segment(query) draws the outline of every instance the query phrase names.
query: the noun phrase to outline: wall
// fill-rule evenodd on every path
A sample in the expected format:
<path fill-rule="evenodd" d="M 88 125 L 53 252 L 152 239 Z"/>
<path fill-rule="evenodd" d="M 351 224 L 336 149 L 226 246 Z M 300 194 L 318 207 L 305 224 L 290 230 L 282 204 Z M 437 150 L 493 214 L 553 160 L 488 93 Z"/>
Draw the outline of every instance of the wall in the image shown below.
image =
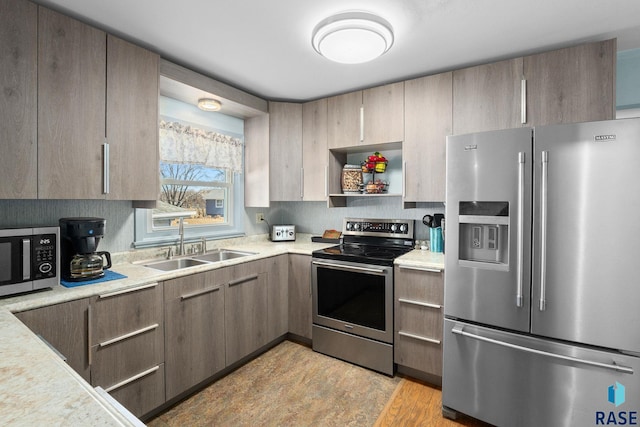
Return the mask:
<path fill-rule="evenodd" d="M 621 109 L 640 108 L 640 48 L 618 52 L 617 57 L 616 86 L 616 99 L 617 109 Z"/>
<path fill-rule="evenodd" d="M 640 49 L 633 49 L 631 50 L 621 51 L 617 53 L 616 83 L 616 106 L 617 110 L 616 115 L 617 119 L 633 117 L 640 117 Z"/>
<path fill-rule="evenodd" d="M 321 235 L 327 229 L 343 230 L 343 219 L 347 217 L 365 218 L 414 219 L 416 239 L 428 239 L 428 228 L 422 224 L 422 219 L 425 214 L 445 213 L 444 203 L 421 203 L 417 209 L 402 209 L 400 197 L 382 197 L 380 198 L 355 198 L 349 201 L 349 206 L 344 208 L 327 208 L 327 202 L 273 202 L 268 210 L 257 208 L 248 209 L 246 220 L 255 222 L 255 212 L 264 212 L 268 223 L 272 225 L 279 224 L 293 224 L 297 226 L 297 232 Z M 252 224 L 251 229 L 257 234 L 266 232 L 268 226 Z"/>

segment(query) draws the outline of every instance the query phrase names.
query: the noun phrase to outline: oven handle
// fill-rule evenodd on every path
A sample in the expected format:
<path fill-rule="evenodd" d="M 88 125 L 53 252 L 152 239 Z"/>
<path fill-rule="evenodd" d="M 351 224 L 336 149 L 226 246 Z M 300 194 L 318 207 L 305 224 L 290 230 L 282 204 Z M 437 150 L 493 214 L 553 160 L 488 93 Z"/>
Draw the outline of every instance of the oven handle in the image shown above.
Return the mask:
<path fill-rule="evenodd" d="M 313 264 L 334 269 L 349 271 L 361 271 L 374 273 L 381 274 L 385 274 L 385 269 L 380 269 L 364 267 L 354 266 L 348 265 L 350 266 L 344 266 L 346 265 L 328 263 L 316 261 L 312 261 Z"/>

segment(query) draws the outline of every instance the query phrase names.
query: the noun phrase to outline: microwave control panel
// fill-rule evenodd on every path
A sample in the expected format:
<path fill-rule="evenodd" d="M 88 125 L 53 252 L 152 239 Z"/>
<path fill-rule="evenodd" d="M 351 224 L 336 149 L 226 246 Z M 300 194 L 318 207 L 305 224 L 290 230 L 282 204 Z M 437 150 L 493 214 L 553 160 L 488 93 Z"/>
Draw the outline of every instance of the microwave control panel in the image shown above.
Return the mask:
<path fill-rule="evenodd" d="M 54 277 L 57 275 L 56 268 L 56 234 L 42 234 L 32 236 L 32 278 L 36 280 L 39 279 Z"/>

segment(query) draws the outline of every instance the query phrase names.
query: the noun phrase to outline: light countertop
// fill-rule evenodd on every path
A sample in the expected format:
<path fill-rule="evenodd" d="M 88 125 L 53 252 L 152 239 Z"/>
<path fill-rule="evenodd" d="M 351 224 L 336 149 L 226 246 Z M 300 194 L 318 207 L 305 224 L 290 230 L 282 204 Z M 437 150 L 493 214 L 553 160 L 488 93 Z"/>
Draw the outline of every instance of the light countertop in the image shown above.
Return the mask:
<path fill-rule="evenodd" d="M 23 324 L 6 309 L 1 309 L 0 314 L 0 412 L 1 425 L 82 426 L 128 426 L 133 425 L 121 415 L 85 381 Z"/>
<path fill-rule="evenodd" d="M 423 268 L 444 271 L 444 254 L 442 253 L 431 252 L 427 250 L 412 250 L 412 251 L 400 257 L 395 259 L 394 264 L 397 265 L 401 265 L 411 267 Z"/>
<path fill-rule="evenodd" d="M 128 278 L 72 288 L 57 286 L 50 290 L 0 299 L 0 396 L 0 411 L 3 423 L 26 425 L 61 425 L 127 426 L 131 423 L 122 416 L 101 396 L 25 326 L 12 313 L 89 297 L 103 293 L 142 285 L 268 257 L 289 253 L 309 255 L 315 250 L 335 245 L 324 243 L 312 243 L 309 235 L 299 235 L 295 242 L 270 242 L 264 236 L 207 243 L 208 251 L 217 247 L 251 252 L 255 255 L 169 272 L 165 272 L 144 267 L 137 261 L 133 263 L 124 261 L 113 265 L 112 270 Z M 437 254 L 426 251 L 415 250 L 395 260 L 397 265 L 419 266 L 438 269 L 444 268 L 443 254 Z"/>

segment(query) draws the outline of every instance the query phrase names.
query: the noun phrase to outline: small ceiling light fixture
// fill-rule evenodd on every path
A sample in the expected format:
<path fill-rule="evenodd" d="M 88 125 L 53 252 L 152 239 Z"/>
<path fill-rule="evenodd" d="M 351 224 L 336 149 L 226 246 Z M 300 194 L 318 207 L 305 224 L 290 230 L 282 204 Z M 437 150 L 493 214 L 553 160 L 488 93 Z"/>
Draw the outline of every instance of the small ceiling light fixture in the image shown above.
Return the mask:
<path fill-rule="evenodd" d="M 367 12 L 352 11 L 340 13 L 329 17 L 320 22 L 314 29 L 312 35 L 312 45 L 317 52 L 328 59 L 339 63 L 352 64 L 362 63 L 370 61 L 385 53 L 392 46 L 394 38 L 392 26 L 381 17 Z"/>
<path fill-rule="evenodd" d="M 219 111 L 221 108 L 221 103 L 218 101 L 214 99 L 208 98 L 202 98 L 198 100 L 198 105 L 197 103 L 198 108 L 199 108 L 204 111 Z"/>

